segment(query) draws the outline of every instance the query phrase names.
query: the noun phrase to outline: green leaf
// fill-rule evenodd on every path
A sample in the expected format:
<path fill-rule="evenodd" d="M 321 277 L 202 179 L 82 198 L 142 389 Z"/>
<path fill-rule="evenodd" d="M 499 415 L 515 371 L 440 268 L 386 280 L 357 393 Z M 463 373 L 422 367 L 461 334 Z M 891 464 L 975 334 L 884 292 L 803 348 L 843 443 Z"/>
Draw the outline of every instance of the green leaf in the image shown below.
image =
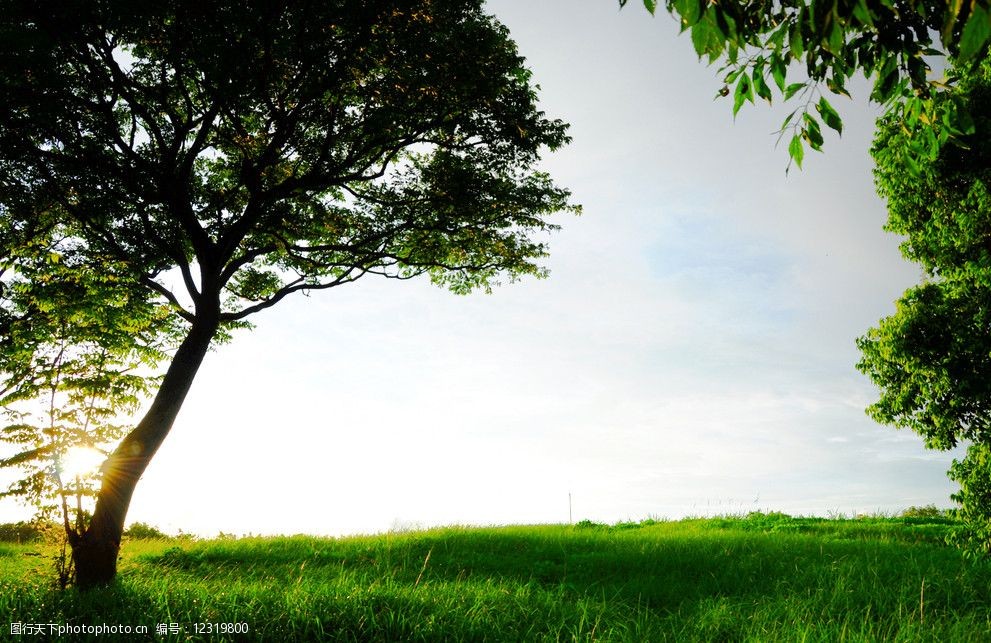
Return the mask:
<path fill-rule="evenodd" d="M 845 40 L 845 34 L 843 26 L 838 21 L 834 20 L 831 25 L 827 45 L 829 51 L 836 56 L 839 56 L 842 51 Z"/>
<path fill-rule="evenodd" d="M 785 61 L 775 52 L 770 59 L 770 64 L 772 76 L 780 91 L 784 92 L 785 88 L 786 72 L 787 67 Z"/>
<path fill-rule="evenodd" d="M 821 151 L 821 148 L 824 141 L 818 121 L 808 113 L 804 113 L 803 119 L 806 124 L 803 130 L 803 136 L 812 148 L 817 151 Z"/>
<path fill-rule="evenodd" d="M 927 83 L 927 74 L 930 70 L 929 66 L 925 63 L 924 58 L 920 57 L 913 57 L 909 59 L 907 65 L 910 79 L 915 87 L 924 87 Z"/>
<path fill-rule="evenodd" d="M 800 13 L 791 32 L 789 41 L 791 54 L 796 59 L 802 58 L 804 51 L 804 43 L 801 31 L 801 24 L 803 17 L 801 13 Z"/>
<path fill-rule="evenodd" d="M 733 17 L 726 11 L 721 9 L 721 5 L 714 3 L 713 10 L 708 15 L 713 16 L 715 25 L 725 40 L 732 40 L 736 35 L 736 23 Z"/>
<path fill-rule="evenodd" d="M 838 73 L 832 77 L 825 80 L 827 87 L 832 93 L 845 96 L 851 98 L 850 94 L 846 89 L 844 85 L 844 77 Z"/>
<path fill-rule="evenodd" d="M 963 100 L 956 99 L 950 101 L 942 107 L 942 114 L 940 119 L 943 125 L 943 130 L 949 133 L 950 138 L 958 139 L 958 137 L 972 135 L 975 131 L 975 123 L 968 107 Z M 955 139 L 955 144 L 966 146 L 964 142 Z"/>
<path fill-rule="evenodd" d="M 689 22 L 692 25 L 696 24 L 702 17 L 705 7 L 704 0 L 689 0 L 687 13 L 683 15 Z"/>
<path fill-rule="evenodd" d="M 753 103 L 753 89 L 751 81 L 749 77 L 745 75 L 741 75 L 734 92 L 734 100 L 733 113 L 734 118 L 745 100 L 749 100 Z"/>
<path fill-rule="evenodd" d="M 817 110 L 824 123 L 839 134 L 842 135 L 842 121 L 839 115 L 825 98 L 821 97 L 819 101 L 816 105 Z"/>
<path fill-rule="evenodd" d="M 933 128 L 928 128 L 924 130 L 924 136 L 922 137 L 921 144 L 929 161 L 935 161 L 938 156 L 940 148 L 947 138 L 947 134 L 946 130 L 940 130 L 938 134 Z"/>
<path fill-rule="evenodd" d="M 729 64 L 733 65 L 737 64 L 738 56 L 740 50 L 738 45 L 733 38 L 727 38 L 727 47 L 726 58 Z"/>
<path fill-rule="evenodd" d="M 897 60 L 894 55 L 889 55 L 881 62 L 877 77 L 871 97 L 875 101 L 881 103 L 885 103 L 894 95 L 899 79 L 899 72 Z"/>
<path fill-rule="evenodd" d="M 765 99 L 770 105 L 772 102 L 772 93 L 763 76 L 763 68 L 755 68 L 752 77 L 754 90 L 759 97 Z"/>
<path fill-rule="evenodd" d="M 657 4 L 655 0 L 643 0 L 644 5 L 648 12 L 654 15 Z M 625 4 L 625 0 L 620 5 Z"/>
<path fill-rule="evenodd" d="M 703 20 L 691 27 L 691 39 L 697 55 L 700 59 L 708 52 L 709 42 L 711 38 L 710 31 L 712 29 L 707 22 Z"/>
<path fill-rule="evenodd" d="M 799 110 L 797 109 L 791 112 L 783 121 L 781 128 L 781 130 L 785 130 Z"/>
<path fill-rule="evenodd" d="M 911 131 L 915 127 L 919 120 L 922 113 L 923 104 L 921 99 L 917 97 L 911 97 L 904 102 L 903 109 L 903 119 L 907 130 Z"/>
<path fill-rule="evenodd" d="M 956 112 L 955 127 L 962 135 L 973 135 L 976 130 L 973 118 L 969 110 L 965 106 L 960 106 Z"/>
<path fill-rule="evenodd" d="M 959 44 L 958 61 L 967 61 L 981 51 L 991 36 L 991 14 L 983 7 L 975 2 L 972 6 L 971 14 L 964 27 Z"/>
<path fill-rule="evenodd" d="M 693 29 L 693 37 L 694 35 L 694 30 L 700 27 L 705 27 L 703 33 L 704 39 L 704 52 L 708 56 L 710 65 L 722 55 L 727 42 L 727 37 L 717 24 L 714 14 L 718 16 L 718 12 L 708 11 L 704 13 L 699 21 Z"/>
<path fill-rule="evenodd" d="M 802 138 L 797 134 L 791 138 L 788 150 L 790 158 L 795 162 L 797 166 L 801 169 L 804 156 L 804 148 L 802 144 Z"/>
<path fill-rule="evenodd" d="M 868 8 L 866 0 L 857 0 L 852 9 L 853 16 L 862 24 L 870 27 L 874 26 L 873 16 Z"/>
<path fill-rule="evenodd" d="M 791 98 L 799 91 L 806 87 L 806 83 L 793 83 L 784 88 L 784 96 L 786 100 Z"/>
<path fill-rule="evenodd" d="M 693 27 L 698 23 L 702 13 L 702 6 L 700 0 L 676 0 L 674 4 L 674 10 L 680 16 L 681 32 L 687 29 Z"/>
<path fill-rule="evenodd" d="M 918 177 L 921 173 L 920 168 L 917 162 L 914 157 L 911 153 L 907 153 L 901 158 L 907 168 L 910 174 L 914 177 Z"/>
<path fill-rule="evenodd" d="M 963 0 L 948 0 L 946 16 L 943 26 L 940 32 L 942 41 L 949 42 L 951 37 L 963 4 Z"/>
<path fill-rule="evenodd" d="M 787 21 L 782 21 L 781 25 L 773 31 L 766 41 L 769 46 L 768 49 L 776 53 L 784 49 L 785 47 L 785 39 L 789 37 L 789 25 Z"/>

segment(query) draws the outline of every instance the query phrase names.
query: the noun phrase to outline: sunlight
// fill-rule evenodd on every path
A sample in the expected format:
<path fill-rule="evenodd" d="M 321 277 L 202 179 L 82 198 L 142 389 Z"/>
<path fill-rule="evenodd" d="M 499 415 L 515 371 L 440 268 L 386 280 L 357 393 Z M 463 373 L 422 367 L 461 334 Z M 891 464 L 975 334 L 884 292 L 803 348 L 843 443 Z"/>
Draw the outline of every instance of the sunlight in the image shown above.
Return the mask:
<path fill-rule="evenodd" d="M 60 464 L 61 476 L 63 480 L 72 480 L 78 477 L 88 477 L 96 474 L 106 457 L 101 451 L 88 447 L 72 447 L 67 451 Z"/>

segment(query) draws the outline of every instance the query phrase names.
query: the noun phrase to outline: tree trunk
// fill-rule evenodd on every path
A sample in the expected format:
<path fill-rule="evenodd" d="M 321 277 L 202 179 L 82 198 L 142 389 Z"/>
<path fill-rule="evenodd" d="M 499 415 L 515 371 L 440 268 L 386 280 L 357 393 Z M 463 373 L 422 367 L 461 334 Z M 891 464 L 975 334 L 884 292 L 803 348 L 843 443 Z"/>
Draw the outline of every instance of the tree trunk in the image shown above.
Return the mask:
<path fill-rule="evenodd" d="M 75 584 L 80 590 L 110 584 L 116 576 L 117 560 L 125 518 L 133 493 L 138 481 L 170 430 L 218 327 L 219 309 L 216 314 L 205 320 L 198 314 L 187 336 L 179 346 L 148 412 L 137 426 L 122 441 L 104 465 L 101 486 L 92 518 L 86 531 L 80 536 L 70 540 L 75 571 Z"/>

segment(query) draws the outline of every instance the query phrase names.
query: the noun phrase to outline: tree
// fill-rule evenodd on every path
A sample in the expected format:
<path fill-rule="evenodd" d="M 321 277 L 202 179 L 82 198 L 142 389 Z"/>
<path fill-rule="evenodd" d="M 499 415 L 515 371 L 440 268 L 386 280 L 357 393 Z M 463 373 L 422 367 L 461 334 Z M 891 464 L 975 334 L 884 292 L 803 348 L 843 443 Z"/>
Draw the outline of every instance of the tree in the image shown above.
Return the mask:
<path fill-rule="evenodd" d="M 959 100 L 974 117 L 975 132 L 960 141 L 960 145 L 943 147 L 937 157 L 908 171 L 905 150 L 911 135 L 893 118 L 882 119 L 872 150 L 877 186 L 888 205 L 888 230 L 906 236 L 901 248 L 905 257 L 920 264 L 928 278 L 920 285 L 908 289 L 898 303 L 896 313 L 884 319 L 857 342 L 863 355 L 858 367 L 880 387 L 880 399 L 867 410 L 879 422 L 908 428 L 923 436 L 929 449 L 949 449 L 963 443 L 968 445 L 966 456 L 953 464 L 948 475 L 962 486 L 955 498 L 960 504 L 970 547 L 991 554 L 991 307 L 991 134 L 991 57 L 960 75 L 953 96 L 939 96 L 935 100 Z"/>
<path fill-rule="evenodd" d="M 64 588 L 71 575 L 71 564 L 67 562 L 64 545 L 82 538 L 95 493 L 95 467 L 83 468 L 104 459 L 100 452 L 126 434 L 121 415 L 134 410 L 154 385 L 153 367 L 165 358 L 165 351 L 179 330 L 169 323 L 169 311 L 162 306 L 149 305 L 122 274 L 126 269 L 109 257 L 101 258 L 96 267 L 70 265 L 72 234 L 60 226 L 40 228 L 44 218 L 34 220 L 30 236 L 9 229 L 4 237 L 9 243 L 0 260 L 0 304 L 0 403 L 6 425 L 0 425 L 0 439 L 17 450 L 0 461 L 0 466 L 18 470 L 22 474 L 0 496 L 19 497 L 34 507 L 41 524 L 53 524 L 57 514 L 64 530 L 62 554 L 56 558 L 59 581 Z"/>
<path fill-rule="evenodd" d="M 92 518 L 72 548 L 77 585 L 86 588 L 113 580 L 125 515 L 137 481 L 166 437 L 211 343 L 221 334 L 293 294 L 333 288 L 372 274 L 400 280 L 424 275 L 458 293 L 489 288 L 501 278 L 546 274 L 536 261 L 547 254 L 542 234 L 557 227 L 547 220 L 553 212 L 571 209 L 568 193 L 534 168 L 542 152 L 567 143 L 566 125 L 539 112 L 530 75 L 504 27 L 482 12 L 481 0 L 232 2 L 123 3 L 115 0 L 45 3 L 38 0 L 5 0 L 0 45 L 0 218 L 5 229 L 25 230 L 42 214 L 72 232 L 64 264 L 108 273 L 117 265 L 142 305 L 165 306 L 183 332 L 147 411 L 106 460 Z M 98 292 L 92 306 L 104 305 Z"/>
<path fill-rule="evenodd" d="M 724 86 L 718 94 L 733 97 L 734 115 L 745 102 L 754 103 L 758 97 L 771 103 L 775 88 L 786 101 L 796 97 L 800 105 L 785 118 L 779 134 L 790 135 L 788 150 L 792 161 L 801 166 L 806 146 L 819 151 L 823 144 L 822 123 L 841 134 L 843 121 L 826 96 L 849 96 L 845 83 L 860 72 L 874 81 L 871 99 L 886 106 L 890 116 L 896 114 L 918 134 L 906 150 L 913 160 L 932 158 L 947 141 L 972 133 L 972 122 L 957 100 L 932 100 L 953 86 L 947 79 L 932 78 L 929 60 L 943 55 L 961 71 L 981 60 L 991 38 L 991 4 L 986 0 L 935 0 L 735 0 L 728 2 L 708 2 L 701 0 L 667 0 L 665 7 L 690 34 L 697 54 L 711 63 L 723 59 Z M 804 67 L 798 82 L 787 82 L 794 63 Z M 658 3 L 654 0 L 642 0 L 648 12 L 655 13 Z M 939 123 L 940 127 L 916 127 L 920 122 L 925 125 Z M 622 8 L 628 0 L 618 0 Z"/>

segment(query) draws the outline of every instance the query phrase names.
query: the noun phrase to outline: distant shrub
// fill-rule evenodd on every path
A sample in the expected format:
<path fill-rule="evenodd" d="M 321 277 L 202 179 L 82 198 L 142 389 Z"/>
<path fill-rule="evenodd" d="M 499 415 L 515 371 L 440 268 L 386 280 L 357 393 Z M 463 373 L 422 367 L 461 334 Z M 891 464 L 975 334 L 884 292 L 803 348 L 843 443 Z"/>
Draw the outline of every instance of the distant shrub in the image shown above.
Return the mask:
<path fill-rule="evenodd" d="M 124 531 L 124 535 L 133 539 L 162 540 L 173 540 L 172 536 L 165 533 L 153 526 L 142 522 L 135 522 Z"/>
<path fill-rule="evenodd" d="M 27 522 L 21 521 L 14 523 L 6 523 L 0 524 L 0 542 L 20 543 L 37 541 L 42 539 L 44 530 L 43 527 L 36 522 Z"/>
<path fill-rule="evenodd" d="M 642 527 L 642 524 L 639 522 L 626 521 L 624 522 L 619 522 L 612 526 L 612 529 L 617 530 L 623 530 L 638 529 Z"/>
<path fill-rule="evenodd" d="M 580 521 L 573 526 L 577 529 L 608 529 L 608 526 L 604 524 L 595 522 L 586 519 Z"/>
<path fill-rule="evenodd" d="M 933 504 L 922 506 L 912 506 L 901 512 L 900 517 L 905 518 L 940 518 L 947 517 L 947 511 L 938 508 Z"/>
<path fill-rule="evenodd" d="M 612 530 L 623 530 L 638 529 L 659 524 L 664 521 L 662 521 L 652 518 L 648 518 L 637 522 L 629 521 L 619 522 L 612 526 Z"/>
<path fill-rule="evenodd" d="M 781 512 L 770 512 L 766 513 L 759 511 L 755 511 L 747 514 L 745 519 L 749 522 L 763 524 L 770 524 L 782 522 L 787 522 L 792 520 L 792 516 Z"/>

